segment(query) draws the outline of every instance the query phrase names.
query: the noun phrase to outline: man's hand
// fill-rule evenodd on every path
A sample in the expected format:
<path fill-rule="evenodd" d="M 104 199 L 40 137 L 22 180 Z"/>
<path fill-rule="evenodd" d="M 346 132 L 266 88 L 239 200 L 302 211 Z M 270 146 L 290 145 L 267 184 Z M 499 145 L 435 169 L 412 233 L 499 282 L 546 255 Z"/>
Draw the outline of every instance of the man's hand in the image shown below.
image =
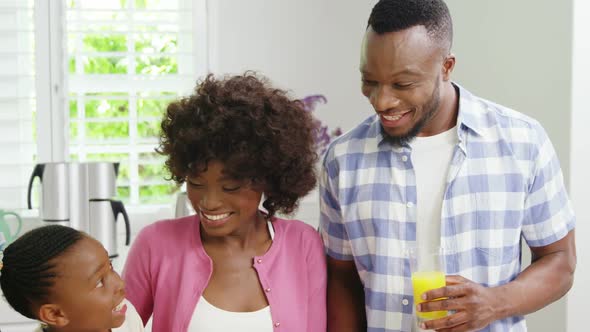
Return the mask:
<path fill-rule="evenodd" d="M 425 302 L 418 304 L 416 310 L 426 312 L 432 311 L 451 310 L 455 312 L 444 318 L 427 321 L 421 324 L 420 328 L 445 332 L 459 332 L 480 330 L 488 325 L 492 322 L 498 319 L 499 297 L 494 294 L 494 288 L 487 288 L 481 285 L 460 276 L 447 276 L 446 279 L 447 286 L 426 292 L 422 295 L 425 300 L 430 302 Z M 443 300 L 432 301 L 441 298 L 447 298 Z"/>

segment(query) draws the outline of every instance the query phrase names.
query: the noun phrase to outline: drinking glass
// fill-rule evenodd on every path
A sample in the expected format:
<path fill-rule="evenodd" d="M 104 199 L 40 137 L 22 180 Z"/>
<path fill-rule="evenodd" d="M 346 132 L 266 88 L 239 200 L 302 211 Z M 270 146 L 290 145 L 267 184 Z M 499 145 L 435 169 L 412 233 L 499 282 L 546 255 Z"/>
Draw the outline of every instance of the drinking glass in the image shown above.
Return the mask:
<path fill-rule="evenodd" d="M 445 272 L 445 256 L 442 249 L 438 249 L 433 251 L 417 248 L 408 251 L 410 264 L 411 278 L 413 288 L 414 302 L 415 305 L 425 302 L 421 297 L 424 292 L 446 286 Z M 436 311 L 432 312 L 416 312 L 416 316 L 418 323 L 447 316 L 447 311 Z M 443 298 L 433 300 L 433 301 L 442 300 Z"/>

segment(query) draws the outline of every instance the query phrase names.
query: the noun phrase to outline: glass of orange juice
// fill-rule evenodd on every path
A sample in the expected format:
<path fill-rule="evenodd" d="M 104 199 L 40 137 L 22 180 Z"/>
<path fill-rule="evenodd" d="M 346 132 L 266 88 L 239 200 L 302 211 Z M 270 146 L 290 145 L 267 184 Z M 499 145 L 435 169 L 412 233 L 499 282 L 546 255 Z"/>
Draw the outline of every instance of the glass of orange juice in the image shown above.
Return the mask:
<path fill-rule="evenodd" d="M 445 256 L 442 249 L 429 250 L 428 248 L 419 247 L 408 251 L 410 264 L 411 278 L 413 288 L 414 302 L 415 305 L 425 302 L 421 297 L 424 292 L 434 289 L 446 286 L 445 263 Z M 447 311 L 421 312 L 416 312 L 416 316 L 418 323 L 429 320 L 441 318 L 447 316 Z"/>

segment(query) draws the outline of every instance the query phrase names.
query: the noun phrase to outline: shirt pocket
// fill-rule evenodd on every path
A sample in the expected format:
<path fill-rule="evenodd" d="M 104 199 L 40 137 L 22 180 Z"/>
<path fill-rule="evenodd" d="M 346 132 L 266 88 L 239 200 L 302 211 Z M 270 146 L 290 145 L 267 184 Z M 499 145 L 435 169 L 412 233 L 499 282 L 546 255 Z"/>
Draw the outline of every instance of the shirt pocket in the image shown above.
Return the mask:
<path fill-rule="evenodd" d="M 478 260 L 483 260 L 482 265 L 500 265 L 512 263 L 520 254 L 520 249 L 524 198 L 519 193 L 487 192 L 479 192 L 475 194 L 476 207 L 475 211 L 476 227 L 474 231 L 475 245 L 478 255 Z"/>

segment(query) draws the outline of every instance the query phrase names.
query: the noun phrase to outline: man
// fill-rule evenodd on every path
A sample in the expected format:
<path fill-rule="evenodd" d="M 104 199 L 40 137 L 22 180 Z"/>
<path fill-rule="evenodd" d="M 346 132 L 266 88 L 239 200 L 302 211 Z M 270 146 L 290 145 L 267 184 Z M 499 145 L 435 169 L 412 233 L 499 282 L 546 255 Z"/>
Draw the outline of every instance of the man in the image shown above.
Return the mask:
<path fill-rule="evenodd" d="M 545 132 L 538 122 L 524 115 L 477 97 L 450 80 L 456 58 L 450 53 L 452 41 L 452 23 L 448 9 L 442 0 L 381 0 L 373 8 L 362 44 L 360 64 L 362 91 L 377 113 L 332 143 L 325 156 L 320 189 L 321 229 L 328 257 L 328 331 L 411 331 L 416 329 L 413 316 L 415 311 L 449 310 L 449 316 L 421 323 L 421 329 L 443 331 L 526 331 L 524 315 L 540 309 L 563 296 L 572 285 L 575 266 L 574 215 L 564 187 L 562 173 L 554 150 Z M 417 247 L 419 256 L 443 248 L 446 259 L 446 287 L 424 292 L 425 303 L 414 305 L 407 252 Z M 521 237 L 525 240 L 533 254 L 533 263 L 521 273 Z"/>

